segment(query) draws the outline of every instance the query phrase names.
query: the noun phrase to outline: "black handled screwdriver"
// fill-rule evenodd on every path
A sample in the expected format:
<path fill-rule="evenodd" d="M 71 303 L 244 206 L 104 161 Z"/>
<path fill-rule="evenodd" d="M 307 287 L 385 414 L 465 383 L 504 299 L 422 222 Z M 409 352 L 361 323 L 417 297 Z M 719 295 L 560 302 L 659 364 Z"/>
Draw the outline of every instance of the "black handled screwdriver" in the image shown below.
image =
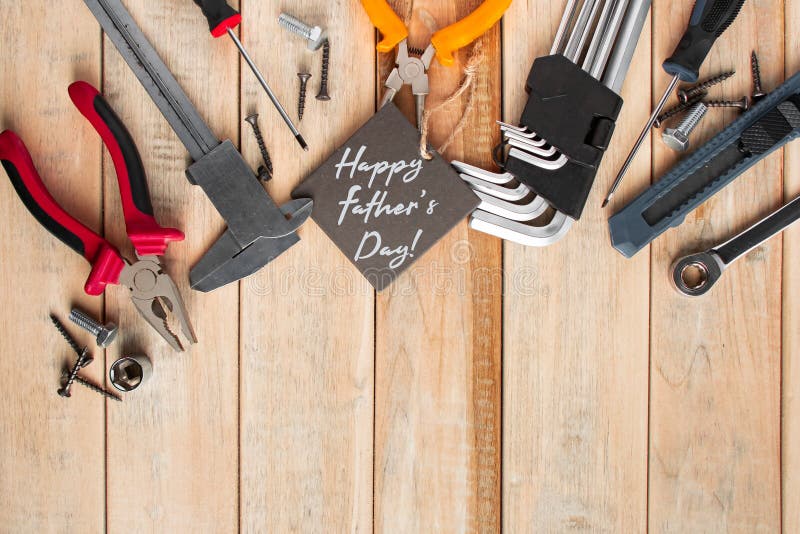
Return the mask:
<path fill-rule="evenodd" d="M 614 181 L 603 202 L 602 208 L 609 203 L 636 155 L 672 92 L 680 81 L 691 83 L 698 81 L 700 68 L 715 42 L 732 23 L 740 11 L 745 0 L 698 0 L 693 8 L 688 27 L 672 55 L 662 65 L 663 69 L 672 76 L 672 80 L 644 128 Z"/>
<path fill-rule="evenodd" d="M 232 29 L 241 24 L 241 14 L 227 4 L 225 0 L 193 0 L 201 9 L 209 24 L 211 35 L 217 38 L 227 33 L 233 41 L 261 85 L 302 148 L 307 151 L 308 147 L 304 139 L 293 123 L 242 44 Z"/>

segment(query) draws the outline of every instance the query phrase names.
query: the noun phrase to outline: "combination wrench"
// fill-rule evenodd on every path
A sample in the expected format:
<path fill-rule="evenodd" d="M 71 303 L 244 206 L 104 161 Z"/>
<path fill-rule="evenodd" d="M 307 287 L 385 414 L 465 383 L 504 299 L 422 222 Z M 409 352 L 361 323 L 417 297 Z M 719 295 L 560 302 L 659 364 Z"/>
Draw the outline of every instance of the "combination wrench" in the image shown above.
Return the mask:
<path fill-rule="evenodd" d="M 676 289 L 685 296 L 700 296 L 708 292 L 719 279 L 725 269 L 735 261 L 793 224 L 800 218 L 800 196 L 799 196 L 748 229 L 727 241 L 707 251 L 694 254 L 681 258 L 675 262 L 672 268 L 671 279 Z"/>

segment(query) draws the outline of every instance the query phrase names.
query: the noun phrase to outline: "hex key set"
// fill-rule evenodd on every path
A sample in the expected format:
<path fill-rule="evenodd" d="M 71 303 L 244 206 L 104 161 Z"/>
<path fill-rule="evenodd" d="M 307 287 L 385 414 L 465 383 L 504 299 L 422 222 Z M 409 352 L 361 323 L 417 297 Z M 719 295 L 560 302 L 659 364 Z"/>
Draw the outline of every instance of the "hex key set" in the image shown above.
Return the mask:
<path fill-rule="evenodd" d="M 588 0 L 571 0 L 566 7 L 549 55 L 535 60 L 526 82 L 529 98 L 518 125 L 500 123 L 503 142 L 495 151 L 501 152 L 499 159 L 506 172 L 496 175 L 459 162 L 452 163 L 482 200 L 481 205 L 470 217 L 470 225 L 475 229 L 529 246 L 547 246 L 563 238 L 581 214 L 604 153 L 609 144 L 623 103 L 619 95 L 650 8 L 650 0 Z M 548 208 L 555 212 L 543 225 L 535 222 Z M 512 198 L 503 192 L 507 189 L 520 192 L 518 198 Z"/>

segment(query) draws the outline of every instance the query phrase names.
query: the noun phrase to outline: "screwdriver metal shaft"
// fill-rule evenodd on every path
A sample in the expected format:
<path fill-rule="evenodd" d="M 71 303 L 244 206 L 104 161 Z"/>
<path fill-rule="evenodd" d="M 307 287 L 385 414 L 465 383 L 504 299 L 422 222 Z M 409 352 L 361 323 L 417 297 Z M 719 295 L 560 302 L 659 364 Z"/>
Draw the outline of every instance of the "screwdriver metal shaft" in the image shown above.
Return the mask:
<path fill-rule="evenodd" d="M 745 0 L 697 0 L 692 10 L 688 26 L 672 55 L 664 61 L 662 68 L 673 77 L 670 84 L 650 117 L 612 185 L 602 204 L 603 208 L 608 205 L 619 185 L 669 97 L 680 80 L 693 83 L 697 81 L 700 68 L 714 43 L 732 23 L 740 11 Z"/>
<path fill-rule="evenodd" d="M 659 102 L 653 111 L 649 119 L 633 147 L 616 177 L 607 195 L 603 201 L 602 207 L 606 207 L 611 200 L 633 161 L 638 151 L 655 123 L 671 94 L 675 89 L 680 80 L 680 76 L 674 75 L 670 83 Z"/>
<path fill-rule="evenodd" d="M 234 32 L 231 28 L 226 28 L 227 32 L 239 50 L 242 56 L 245 60 L 283 119 L 294 135 L 299 144 L 305 151 L 309 150 L 308 145 L 275 95 L 267 83 L 265 79 Z"/>

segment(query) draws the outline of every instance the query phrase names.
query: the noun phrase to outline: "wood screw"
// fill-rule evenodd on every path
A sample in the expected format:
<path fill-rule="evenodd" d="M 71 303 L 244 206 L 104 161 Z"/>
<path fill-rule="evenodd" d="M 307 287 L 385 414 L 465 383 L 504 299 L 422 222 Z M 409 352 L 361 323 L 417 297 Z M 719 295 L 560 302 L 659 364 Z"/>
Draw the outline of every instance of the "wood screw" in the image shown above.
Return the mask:
<path fill-rule="evenodd" d="M 736 71 L 727 71 L 706 80 L 696 85 L 683 89 L 678 90 L 677 94 L 680 102 L 686 102 L 695 96 L 701 93 L 707 92 L 708 89 L 726 80 L 734 75 Z"/>
<path fill-rule="evenodd" d="M 316 97 L 317 100 L 324 101 L 329 101 L 331 98 L 328 92 L 328 79 L 329 71 L 330 49 L 330 45 L 327 39 L 323 45 L 320 89 Z"/>
<path fill-rule="evenodd" d="M 740 99 L 735 101 L 727 100 L 723 100 L 711 101 L 705 102 L 705 105 L 710 108 L 737 108 L 743 111 L 747 111 L 750 107 L 750 102 L 749 97 L 745 96 Z"/>
<path fill-rule="evenodd" d="M 259 167 L 257 172 L 259 180 L 264 181 L 268 181 L 272 179 L 273 171 L 273 166 L 262 135 L 258 122 L 259 115 L 257 113 L 253 113 L 245 118 L 245 121 L 251 125 L 263 160 L 264 164 Z"/>
<path fill-rule="evenodd" d="M 758 57 L 755 51 L 751 51 L 751 69 L 753 84 L 753 92 L 752 96 L 753 104 L 764 98 L 766 94 L 763 90 L 762 86 L 760 68 Z"/>
<path fill-rule="evenodd" d="M 75 374 L 74 381 L 87 388 L 107 398 L 120 402 L 123 400 L 116 394 L 88 381 L 85 379 Z M 62 379 L 68 379 L 69 375 L 68 371 L 64 370 L 62 373 Z"/>
<path fill-rule="evenodd" d="M 50 314 L 50 318 L 55 327 L 68 343 L 78 357 L 88 350 L 88 347 L 80 348 L 77 343 L 67 331 L 63 324 L 60 321 L 54 314 Z M 90 364 L 94 358 L 88 355 L 83 366 Z"/>
<path fill-rule="evenodd" d="M 312 76 L 310 73 L 302 72 L 297 74 L 300 81 L 300 85 L 298 103 L 298 120 L 302 120 L 304 113 L 308 81 Z"/>
<path fill-rule="evenodd" d="M 67 375 L 66 382 L 62 387 L 58 389 L 58 394 L 63 397 L 67 398 L 71 396 L 70 389 L 73 382 L 76 378 L 79 369 L 88 365 L 86 361 L 88 357 L 88 348 L 84 348 L 78 358 L 74 365 Z"/>

